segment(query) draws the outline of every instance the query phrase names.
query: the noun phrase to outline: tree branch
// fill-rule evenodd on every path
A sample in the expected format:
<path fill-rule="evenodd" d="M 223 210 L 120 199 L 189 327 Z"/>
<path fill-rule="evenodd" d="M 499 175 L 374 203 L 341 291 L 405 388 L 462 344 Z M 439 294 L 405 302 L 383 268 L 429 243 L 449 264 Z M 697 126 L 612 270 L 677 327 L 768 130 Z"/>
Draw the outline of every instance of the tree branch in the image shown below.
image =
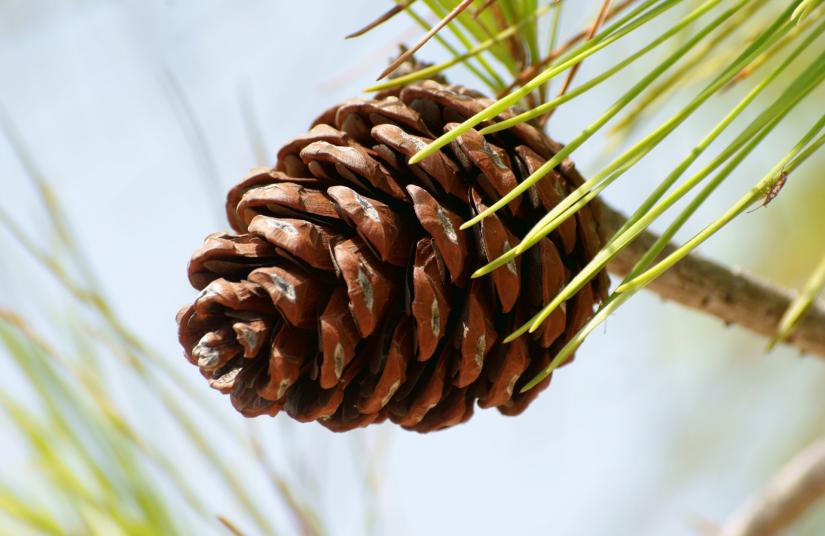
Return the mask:
<path fill-rule="evenodd" d="M 784 312 L 793 300 L 792 292 L 738 269 L 726 267 L 694 253 L 681 261 L 649 285 L 649 289 L 664 298 L 720 318 L 727 324 L 738 324 L 752 331 L 769 337 L 774 335 Z M 816 300 L 799 323 L 797 327 L 785 343 L 796 347 L 802 351 L 825 358 L 825 303 Z M 620 252 L 609 265 L 610 272 L 620 276 L 626 275 L 658 237 L 650 232 L 645 232 Z M 601 232 L 607 238 L 611 237 L 627 219 L 623 215 L 601 202 L 602 214 Z M 670 254 L 675 248 L 671 243 L 662 254 Z"/>
<path fill-rule="evenodd" d="M 748 501 L 723 527 L 718 536 L 770 536 L 789 526 L 796 520 L 811 506 L 825 496 L 825 439 L 821 439 L 795 457 L 778 473 L 764 489 Z"/>

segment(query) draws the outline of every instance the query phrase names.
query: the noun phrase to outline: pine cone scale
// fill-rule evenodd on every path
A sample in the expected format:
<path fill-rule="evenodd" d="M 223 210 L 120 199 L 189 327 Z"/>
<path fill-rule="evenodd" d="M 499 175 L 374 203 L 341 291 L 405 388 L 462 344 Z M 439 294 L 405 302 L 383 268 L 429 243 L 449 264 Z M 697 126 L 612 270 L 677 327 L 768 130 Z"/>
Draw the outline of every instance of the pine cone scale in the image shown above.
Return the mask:
<path fill-rule="evenodd" d="M 523 395 L 519 390 L 586 321 L 608 287 L 602 274 L 549 317 L 537 333 L 504 346 L 500 341 L 548 302 L 599 249 L 598 214 L 584 209 L 525 255 L 511 260 L 484 278 L 470 280 L 469 271 L 506 253 L 536 221 L 581 182 L 571 165 L 561 165 L 517 200 L 468 231 L 459 230 L 462 223 L 502 197 L 560 148 L 526 124 L 487 138 L 470 129 L 450 146 L 412 166 L 406 160 L 444 131 L 484 108 L 490 101 L 474 91 L 426 81 L 371 100 L 353 100 L 322 113 L 309 132 L 282 146 L 273 170 L 255 170 L 227 195 L 227 218 L 238 235 L 212 234 L 191 258 L 189 280 L 202 294 L 178 314 L 179 338 L 189 361 L 198 367 L 213 388 L 230 395 L 233 406 L 245 416 L 272 415 L 284 411 L 298 421 L 316 421 L 333 430 L 342 431 L 388 420 L 421 433 L 460 424 L 472 416 L 474 407 L 497 407 L 503 414 L 519 414 L 550 381 Z"/>

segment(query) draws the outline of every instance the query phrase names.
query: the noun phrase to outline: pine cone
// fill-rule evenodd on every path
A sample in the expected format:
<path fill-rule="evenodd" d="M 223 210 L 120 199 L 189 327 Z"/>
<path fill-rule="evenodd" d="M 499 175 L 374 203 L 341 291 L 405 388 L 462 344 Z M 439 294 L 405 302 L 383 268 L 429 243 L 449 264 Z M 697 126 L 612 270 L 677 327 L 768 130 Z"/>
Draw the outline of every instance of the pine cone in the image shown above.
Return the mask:
<path fill-rule="evenodd" d="M 608 281 L 604 273 L 554 312 L 539 331 L 505 346 L 500 341 L 552 299 L 599 249 L 598 216 L 587 206 L 528 252 L 484 278 L 470 280 L 469 273 L 514 246 L 532 225 L 582 181 L 571 162 L 560 165 L 522 197 L 469 231 L 460 231 L 461 223 L 492 204 L 561 148 L 526 123 L 486 138 L 471 129 L 450 146 L 413 166 L 405 162 L 432 139 L 490 104 L 490 100 L 469 89 L 426 81 L 367 100 L 350 100 L 323 113 L 308 132 L 282 147 L 274 170 L 256 170 L 229 192 L 226 209 L 230 224 L 238 234 L 211 234 L 189 263 L 189 280 L 201 295 L 178 314 L 179 337 L 189 361 L 197 365 L 212 387 L 230 395 L 233 406 L 245 416 L 274 415 L 283 410 L 298 421 L 316 421 L 337 432 L 389 420 L 405 428 L 425 433 L 469 420 L 475 401 L 481 408 L 496 407 L 505 415 L 517 415 L 549 384 L 550 378 L 523 394 L 518 390 L 538 373 L 592 314 L 595 305 L 606 296 Z"/>

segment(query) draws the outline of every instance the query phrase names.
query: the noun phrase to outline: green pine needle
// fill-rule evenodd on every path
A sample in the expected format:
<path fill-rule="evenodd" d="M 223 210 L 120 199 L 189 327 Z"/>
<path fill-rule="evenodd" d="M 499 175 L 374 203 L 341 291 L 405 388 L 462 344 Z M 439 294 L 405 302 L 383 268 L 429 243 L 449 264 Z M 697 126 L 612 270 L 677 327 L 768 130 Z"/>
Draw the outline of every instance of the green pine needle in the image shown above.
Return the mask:
<path fill-rule="evenodd" d="M 403 86 L 415 81 L 430 78 L 453 66 L 466 61 L 471 58 L 476 57 L 493 46 L 515 35 L 518 29 L 551 10 L 552 4 L 537 10 L 534 14 L 515 25 L 511 26 L 492 37 L 482 42 L 465 53 L 455 55 L 452 59 L 437 65 L 428 66 L 408 74 L 400 76 L 364 89 L 365 92 L 375 92 Z"/>
<path fill-rule="evenodd" d="M 480 130 L 480 134 L 485 135 L 501 131 L 521 123 L 526 122 L 543 115 L 563 104 L 596 87 L 657 47 L 681 31 L 718 4 L 722 0 L 709 0 L 686 16 L 677 24 L 632 55 L 577 88 L 532 109 L 509 119 L 495 123 Z"/>
<path fill-rule="evenodd" d="M 684 0 L 667 0 L 636 19 L 630 20 L 644 8 L 657 2 L 649 0 L 641 6 L 604 31 L 567 54 L 559 64 L 546 70 L 521 87 L 464 122 L 454 129 L 438 138 L 410 158 L 409 163 L 414 164 L 433 154 L 465 132 L 479 124 L 500 114 L 529 94 L 533 90 L 541 86 L 557 75 L 563 72 L 652 20 Z M 508 203 L 522 192 L 513 194 L 506 202 L 499 201 L 500 205 L 497 210 Z M 495 211 L 489 209 L 484 217 Z M 475 224 L 484 218 L 476 218 Z"/>
<path fill-rule="evenodd" d="M 776 344 L 785 340 L 790 336 L 796 327 L 799 321 L 814 302 L 825 286 L 825 257 L 824 255 L 802 290 L 793 301 L 784 314 L 781 320 L 776 333 L 769 342 L 766 350 L 771 350 Z"/>
<path fill-rule="evenodd" d="M 823 115 L 788 154 L 759 182 L 721 217 L 653 267 L 617 288 L 616 293 L 635 291 L 649 284 L 712 235 L 733 219 L 755 203 L 759 202 L 781 177 L 783 172 L 788 172 L 789 163 L 793 161 L 798 165 L 814 151 L 803 153 L 805 148 L 811 141 L 825 126 L 825 115 Z M 803 159 L 794 159 L 800 155 L 805 155 Z M 817 142 L 817 148 L 823 142 Z"/>
<path fill-rule="evenodd" d="M 716 168 L 738 151 L 738 155 L 717 177 L 714 182 L 722 182 L 733 170 L 789 111 L 800 100 L 816 87 L 825 77 L 825 52 L 806 70 L 773 105 L 756 119 L 713 161 L 681 186 L 664 200 L 648 211 L 625 230 L 616 236 L 594 256 L 588 264 L 574 276 L 568 284 L 552 301 L 505 340 L 512 341 L 515 337 L 528 331 L 535 332 L 559 305 L 571 297 L 600 272 L 617 253 L 632 241 L 656 219 L 696 186 Z M 722 76 L 710 86 L 724 84 L 726 76 Z M 741 143 L 750 139 L 751 143 L 740 150 Z M 736 63 L 727 71 L 736 73 Z M 597 192 L 592 192 L 582 200 L 595 196 Z M 759 47 L 750 51 L 752 57 Z"/>

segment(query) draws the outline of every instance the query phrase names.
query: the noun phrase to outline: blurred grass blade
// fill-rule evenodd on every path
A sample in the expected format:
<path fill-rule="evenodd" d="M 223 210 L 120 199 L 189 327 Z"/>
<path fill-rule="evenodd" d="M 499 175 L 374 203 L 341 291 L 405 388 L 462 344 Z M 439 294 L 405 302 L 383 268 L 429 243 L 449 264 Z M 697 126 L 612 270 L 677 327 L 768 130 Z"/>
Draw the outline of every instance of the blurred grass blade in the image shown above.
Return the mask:
<path fill-rule="evenodd" d="M 138 465 L 123 456 L 133 447 L 167 474 L 180 495 L 191 508 L 206 518 L 208 513 L 181 473 L 179 468 L 166 453 L 161 453 L 151 446 L 124 420 L 102 388 L 99 376 L 94 373 L 100 369 L 100 365 L 94 358 L 95 351 L 87 345 L 88 339 L 74 334 L 80 349 L 88 357 L 81 365 L 76 367 L 38 335 L 23 319 L 9 311 L 0 308 L 0 320 L 12 327 L 33 346 L 30 350 L 21 352 L 22 346 L 8 346 L 12 356 L 22 356 L 17 362 L 27 370 L 33 365 L 32 358 L 42 355 L 48 359 L 40 360 L 49 365 L 37 374 L 33 369 L 28 373 L 33 386 L 39 387 L 45 401 L 51 400 L 55 382 L 58 388 L 64 376 L 83 388 L 82 392 L 94 402 L 93 407 L 101 412 L 100 419 L 89 411 L 87 405 L 77 402 L 61 403 L 60 407 L 73 411 L 78 418 L 72 418 L 73 426 L 67 424 L 59 427 L 70 437 L 80 437 L 74 429 L 84 423 L 94 423 L 91 430 L 87 425 L 85 435 L 93 431 L 92 436 L 103 439 L 108 443 L 119 445 L 113 451 L 117 458 L 115 465 L 127 468 L 130 481 L 139 484 L 146 479 L 133 472 Z M 149 488 L 144 484 L 140 484 L 137 497 L 145 509 L 153 512 L 153 517 L 158 517 L 155 502 L 144 490 Z M 108 475 L 100 472 L 104 461 L 98 455 L 90 468 L 100 480 Z M 48 388 L 43 382 L 50 377 L 53 388 Z M 61 388 L 60 392 L 67 393 L 76 391 Z M 109 429 L 122 439 L 106 433 Z"/>
<path fill-rule="evenodd" d="M 223 189 L 217 163 L 208 142 L 206 130 L 201 122 L 189 97 L 172 71 L 165 68 L 161 80 L 169 101 L 178 120 L 187 143 L 190 148 L 196 166 L 207 187 L 207 192 L 209 199 L 217 202 L 209 204 L 215 207 L 222 207 L 223 197 Z M 222 221 L 223 211 L 216 208 L 214 214 L 217 222 Z"/>
<path fill-rule="evenodd" d="M 114 410 L 110 400 L 97 388 L 92 386 L 63 358 L 51 352 L 33 332 L 11 315 L 4 313 L 0 317 L 0 335 L 5 346 L 34 389 L 46 410 L 43 419 L 4 395 L 0 397 L 7 411 L 26 434 L 59 488 L 71 491 L 73 497 L 81 501 L 77 507 L 90 506 L 97 510 L 108 511 L 121 526 L 148 525 L 174 532 L 175 519 L 162 504 L 160 495 L 148 477 L 140 470 L 135 447 L 140 443 L 130 441 L 130 428 Z M 85 467 L 81 473 L 74 471 L 83 467 L 62 463 L 67 452 L 72 453 L 71 459 L 81 461 Z M 42 426 L 37 423 L 47 419 Z"/>
<path fill-rule="evenodd" d="M 219 515 L 217 519 L 229 532 L 233 536 L 245 536 L 243 532 L 239 529 L 235 523 L 230 520 L 225 516 Z"/>
<path fill-rule="evenodd" d="M 147 346 L 125 324 L 117 315 L 100 289 L 89 259 L 73 237 L 66 216 L 57 196 L 53 194 L 46 177 L 34 163 L 33 157 L 8 116 L 0 109 L 0 125 L 11 143 L 14 152 L 25 168 L 27 176 L 37 189 L 51 224 L 51 229 L 61 240 L 66 247 L 70 262 L 79 268 L 82 282 L 75 281 L 68 268 L 52 254 L 45 251 L 14 222 L 4 210 L 0 207 L 0 222 L 23 247 L 31 255 L 54 276 L 58 283 L 64 287 L 72 297 L 96 311 L 127 350 L 123 353 L 128 363 L 137 373 L 147 376 L 145 360 L 157 366 L 185 393 L 202 407 L 209 408 L 209 403 L 192 389 L 191 384 L 162 356 Z M 222 414 L 213 412 L 212 418 L 221 419 L 221 425 L 230 430 L 234 426 Z"/>
<path fill-rule="evenodd" d="M 273 466 L 266 457 L 260 440 L 254 433 L 250 433 L 250 439 L 252 450 L 260 466 L 264 472 L 272 487 L 288 507 L 291 514 L 296 524 L 300 529 L 301 536 L 320 536 L 325 534 L 321 521 L 314 512 L 299 500 L 292 488 L 275 470 Z"/>
<path fill-rule="evenodd" d="M 802 22 L 805 18 L 819 6 L 825 4 L 825 0 L 803 0 L 796 9 L 791 16 L 791 18 L 794 22 L 798 23 Z"/>
<path fill-rule="evenodd" d="M 4 226 L 21 245 L 28 252 L 55 277 L 56 281 L 75 299 L 98 313 L 107 326 L 123 345 L 123 354 L 128 365 L 141 375 L 148 376 L 144 358 L 157 366 L 186 394 L 202 407 L 209 407 L 210 403 L 194 391 L 192 387 L 166 359 L 148 348 L 124 324 L 116 315 L 106 299 L 96 291 L 87 289 L 73 280 L 60 262 L 37 246 L 33 240 L 24 233 L 20 227 L 15 224 L 4 210 L 0 207 L 0 225 Z M 211 417 L 222 420 L 221 425 L 231 430 L 233 426 L 221 413 L 214 413 Z M 81 255 L 76 251 L 74 255 Z"/>
<path fill-rule="evenodd" d="M 61 524 L 55 516 L 32 505 L 32 503 L 21 498 L 18 493 L 4 485 L 0 485 L 0 512 L 3 512 L 17 522 L 30 528 L 37 531 L 48 534 L 63 534 L 65 531 Z"/>

